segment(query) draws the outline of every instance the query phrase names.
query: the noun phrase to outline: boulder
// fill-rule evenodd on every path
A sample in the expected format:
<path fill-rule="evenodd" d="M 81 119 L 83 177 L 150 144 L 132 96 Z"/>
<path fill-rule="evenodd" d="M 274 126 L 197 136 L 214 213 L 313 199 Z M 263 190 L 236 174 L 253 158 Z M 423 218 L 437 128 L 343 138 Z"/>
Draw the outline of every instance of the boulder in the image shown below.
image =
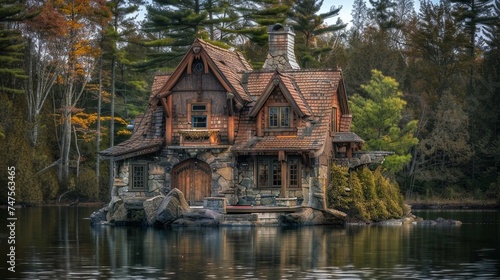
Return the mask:
<path fill-rule="evenodd" d="M 175 220 L 172 224 L 173 227 L 178 226 L 178 227 L 185 226 L 218 226 L 221 218 L 221 214 L 215 211 L 207 209 L 191 209 L 191 210 L 183 213 L 179 219 Z"/>
<path fill-rule="evenodd" d="M 153 225 L 160 226 L 168 226 L 172 224 L 176 219 L 180 218 L 183 213 L 188 212 L 190 208 L 182 192 L 178 189 L 174 188 L 164 198 L 156 211 L 156 215 L 150 219 L 155 221 Z"/>
<path fill-rule="evenodd" d="M 157 210 L 161 204 L 165 197 L 166 196 L 160 195 L 156 196 L 148 199 L 143 202 L 143 206 L 145 214 L 146 220 L 147 225 L 154 225 L 156 222 L 156 216 Z"/>
<path fill-rule="evenodd" d="M 431 225 L 450 226 L 458 226 L 462 224 L 462 222 L 458 220 L 450 219 L 445 219 L 441 217 L 438 218 L 434 220 L 421 220 L 416 223 L 419 225 Z"/>
<path fill-rule="evenodd" d="M 125 207 L 123 200 L 119 199 L 121 200 L 118 200 L 114 203 L 111 206 L 107 216 L 107 220 L 112 223 L 121 223 L 127 221 L 127 210 Z"/>
<path fill-rule="evenodd" d="M 321 210 L 308 207 L 305 207 L 296 212 L 283 215 L 280 216 L 279 221 L 280 224 L 286 226 L 318 225 L 344 225 L 347 216 L 345 213 L 335 210 L 329 209 Z"/>
<path fill-rule="evenodd" d="M 92 226 L 100 224 L 104 224 L 108 222 L 107 221 L 106 216 L 109 209 L 109 207 L 107 204 L 106 206 L 102 208 L 97 211 L 93 212 L 90 217 L 90 222 Z"/>
<path fill-rule="evenodd" d="M 461 221 L 450 219 L 445 219 L 440 217 L 436 219 L 436 223 L 439 225 L 461 225 L 462 223 Z"/>

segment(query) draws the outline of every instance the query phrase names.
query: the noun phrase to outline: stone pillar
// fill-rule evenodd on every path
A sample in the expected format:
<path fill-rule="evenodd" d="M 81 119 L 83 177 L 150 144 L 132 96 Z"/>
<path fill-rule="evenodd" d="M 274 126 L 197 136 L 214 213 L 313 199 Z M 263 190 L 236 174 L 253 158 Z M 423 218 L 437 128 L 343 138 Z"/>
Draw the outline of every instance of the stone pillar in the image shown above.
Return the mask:
<path fill-rule="evenodd" d="M 203 204 L 203 208 L 211 210 L 218 212 L 222 214 L 226 214 L 227 213 L 226 208 L 226 199 L 222 197 L 205 197 L 204 200 Z"/>

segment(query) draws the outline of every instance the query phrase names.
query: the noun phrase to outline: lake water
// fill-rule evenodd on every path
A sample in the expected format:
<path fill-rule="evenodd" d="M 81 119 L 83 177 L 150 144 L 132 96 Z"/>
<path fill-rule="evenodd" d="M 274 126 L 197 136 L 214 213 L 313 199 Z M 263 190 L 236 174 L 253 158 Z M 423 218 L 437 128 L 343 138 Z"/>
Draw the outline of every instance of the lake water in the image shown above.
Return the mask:
<path fill-rule="evenodd" d="M 0 269 L 4 279 L 218 279 L 460 279 L 500 279 L 500 215 L 498 211 L 413 211 L 417 215 L 431 220 L 438 217 L 458 219 L 464 223 L 460 226 L 420 226 L 416 225 L 388 226 L 305 227 L 289 229 L 273 227 L 238 227 L 163 229 L 106 226 L 90 227 L 88 217 L 97 208 L 81 207 L 43 207 L 17 209 L 15 235 L 15 273 L 8 271 L 8 228 L 2 227 L 0 231 L 1 242 Z M 7 221 L 7 210 L 0 208 L 0 219 Z"/>

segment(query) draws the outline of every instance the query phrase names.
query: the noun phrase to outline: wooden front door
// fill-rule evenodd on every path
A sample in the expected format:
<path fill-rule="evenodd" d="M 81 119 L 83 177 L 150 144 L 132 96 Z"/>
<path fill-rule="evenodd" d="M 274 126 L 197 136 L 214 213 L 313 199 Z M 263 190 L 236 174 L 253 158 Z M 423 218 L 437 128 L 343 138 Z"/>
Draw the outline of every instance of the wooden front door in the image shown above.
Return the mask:
<path fill-rule="evenodd" d="M 211 196 L 211 189 L 212 173 L 209 165 L 202 161 L 195 159 L 189 159 L 178 164 L 173 167 L 171 176 L 172 188 L 178 188 L 184 195 L 187 201 L 191 205 L 203 205 L 204 198 Z"/>

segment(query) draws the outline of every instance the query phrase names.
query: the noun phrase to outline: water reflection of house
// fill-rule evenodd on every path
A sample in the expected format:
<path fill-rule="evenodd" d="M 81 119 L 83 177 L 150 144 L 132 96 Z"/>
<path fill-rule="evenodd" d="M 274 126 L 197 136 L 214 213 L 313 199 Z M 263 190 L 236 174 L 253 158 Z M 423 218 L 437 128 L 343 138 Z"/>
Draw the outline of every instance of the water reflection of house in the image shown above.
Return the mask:
<path fill-rule="evenodd" d="M 136 119 L 134 132 L 129 140 L 100 152 L 101 156 L 115 160 L 115 194 L 135 196 L 151 196 L 177 188 L 183 192 L 191 205 L 201 205 L 206 197 L 226 197 L 228 205 L 293 205 L 300 204 L 321 208 L 325 208 L 325 189 L 329 181 L 328 166 L 335 159 L 351 157 L 364 141 L 349 131 L 351 120 L 341 69 L 300 69 L 293 54 L 294 34 L 291 28 L 277 24 L 269 28 L 269 53 L 262 70 L 253 70 L 241 53 L 221 48 L 198 39 L 192 45 L 173 73 L 155 76 L 147 112 Z"/>

